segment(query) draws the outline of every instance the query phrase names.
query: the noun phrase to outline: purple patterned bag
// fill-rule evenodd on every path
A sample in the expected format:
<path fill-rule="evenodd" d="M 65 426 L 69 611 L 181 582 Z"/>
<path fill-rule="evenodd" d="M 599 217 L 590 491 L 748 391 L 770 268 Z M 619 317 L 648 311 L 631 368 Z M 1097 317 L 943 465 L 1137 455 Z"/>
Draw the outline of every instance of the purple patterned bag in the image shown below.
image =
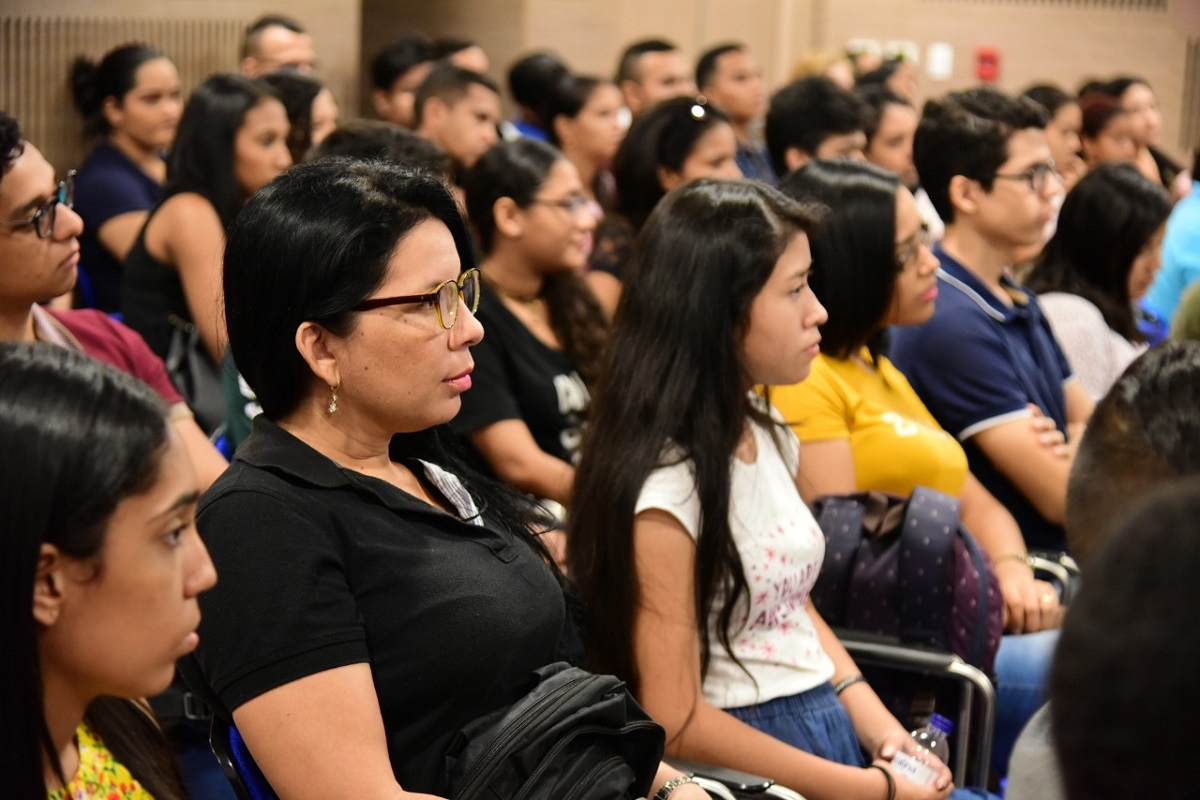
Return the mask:
<path fill-rule="evenodd" d="M 826 553 L 821 573 L 811 595 L 816 607 L 830 626 L 894 637 L 903 643 L 949 650 L 991 676 L 1002 631 L 1002 602 L 998 582 L 988 556 L 960 523 L 958 499 L 925 487 L 916 487 L 910 499 L 875 491 L 818 498 L 813 509 L 826 539 Z"/>

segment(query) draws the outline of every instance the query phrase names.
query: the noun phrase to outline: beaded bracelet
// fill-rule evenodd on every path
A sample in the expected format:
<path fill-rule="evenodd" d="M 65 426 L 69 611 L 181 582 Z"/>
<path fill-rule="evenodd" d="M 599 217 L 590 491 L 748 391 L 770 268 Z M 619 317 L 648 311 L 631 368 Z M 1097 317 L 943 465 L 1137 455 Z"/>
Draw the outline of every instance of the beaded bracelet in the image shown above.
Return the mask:
<path fill-rule="evenodd" d="M 854 684 L 860 682 L 865 682 L 865 677 L 861 674 L 853 674 L 843 679 L 834 685 L 835 696 L 836 695 L 840 696 L 845 689 Z"/>

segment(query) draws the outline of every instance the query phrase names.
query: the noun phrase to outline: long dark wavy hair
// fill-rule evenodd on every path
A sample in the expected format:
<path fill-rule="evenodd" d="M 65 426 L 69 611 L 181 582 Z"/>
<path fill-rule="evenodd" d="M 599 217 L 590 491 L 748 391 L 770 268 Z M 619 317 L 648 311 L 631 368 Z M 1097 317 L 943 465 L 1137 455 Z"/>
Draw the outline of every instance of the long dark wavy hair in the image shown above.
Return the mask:
<path fill-rule="evenodd" d="M 520 208 L 530 207 L 554 165 L 566 159 L 557 149 L 533 139 L 523 138 L 515 141 L 497 143 L 477 162 L 464 181 L 467 212 L 484 254 L 491 253 L 495 240 L 496 228 L 493 208 L 498 199 L 508 197 Z M 549 310 L 550 325 L 559 339 L 565 352 L 586 384 L 593 387 L 598 376 L 603 349 L 607 338 L 608 323 L 594 294 L 579 274 L 572 270 L 561 270 L 545 276 L 542 293 Z"/>
<path fill-rule="evenodd" d="M 164 199 L 179 193 L 190 192 L 201 195 L 214 206 L 225 230 L 229 228 L 245 200 L 235 176 L 235 140 L 249 110 L 265 99 L 278 99 L 264 83 L 236 74 L 218 74 L 210 77 L 194 89 L 184 109 L 174 143 L 168 158 L 167 179 L 164 189 Z"/>
<path fill-rule="evenodd" d="M 686 460 L 693 465 L 701 513 L 694 574 L 696 616 L 701 625 L 701 669 L 706 674 L 714 645 L 732 654 L 730 641 L 744 621 L 737 617 L 748 585 L 730 526 L 730 464 L 749 419 L 777 432 L 778 428 L 751 399 L 752 380 L 740 357 L 751 306 L 792 238 L 815 230 L 815 211 L 758 182 L 701 180 L 670 193 L 653 213 L 634 247 L 632 276 L 622 295 L 575 482 L 568 542 L 572 574 L 589 609 L 588 650 L 593 669 L 622 676 L 636 693 L 640 689 L 632 638 L 639 597 L 631 559 L 636 502 L 650 473 L 658 467 Z M 707 623 L 721 597 L 714 631 Z"/>
<path fill-rule="evenodd" d="M 108 521 L 121 500 L 146 489 L 154 480 L 168 438 L 166 407 L 147 387 L 126 374 L 76 352 L 46 344 L 0 343 L 0 447 L 6 455 L 0 462 L 0 629 L 4 641 L 0 695 L 0 751 L 5 753 L 7 797 L 35 798 L 47 796 L 42 764 L 48 761 L 66 784 L 46 722 L 38 649 L 38 631 L 32 608 L 40 546 L 50 543 L 69 558 L 103 569 L 102 552 Z M 116 758 L 156 799 L 167 800 L 186 797 L 169 748 L 154 720 L 130 701 L 111 697 L 92 701 L 85 718 Z"/>
<path fill-rule="evenodd" d="M 1060 211 L 1055 233 L 1043 250 L 1028 280 L 1029 287 L 1037 293 L 1057 291 L 1080 295 L 1099 308 L 1108 326 L 1127 340 L 1137 342 L 1146 341 L 1138 329 L 1128 288 L 1130 271 L 1141 250 L 1170 215 L 1172 204 L 1166 189 L 1145 177 L 1132 165 L 1112 162 L 1090 170 L 1068 194 Z"/>

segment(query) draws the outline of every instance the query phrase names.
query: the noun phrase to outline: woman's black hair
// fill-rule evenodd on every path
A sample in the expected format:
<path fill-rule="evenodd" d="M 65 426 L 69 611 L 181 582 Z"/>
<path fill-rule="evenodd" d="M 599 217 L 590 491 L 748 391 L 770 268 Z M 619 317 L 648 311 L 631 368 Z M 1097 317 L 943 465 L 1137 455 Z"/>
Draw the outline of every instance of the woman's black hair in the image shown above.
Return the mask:
<path fill-rule="evenodd" d="M 249 110 L 265 99 L 278 99 L 263 83 L 237 74 L 227 73 L 214 75 L 196 87 L 186 104 L 168 161 L 164 199 L 180 193 L 193 192 L 207 199 L 215 208 L 224 228 L 229 228 L 246 199 L 235 177 L 235 140 Z"/>
<path fill-rule="evenodd" d="M 286 143 L 294 163 L 300 163 L 306 159 L 312 146 L 312 109 L 315 98 L 325 87 L 317 79 L 290 69 L 284 69 L 268 73 L 260 78 L 283 103 L 289 123 L 289 131 Z"/>
<path fill-rule="evenodd" d="M 897 272 L 896 249 L 896 197 L 902 185 L 896 175 L 868 163 L 841 159 L 812 161 L 782 179 L 779 190 L 797 200 L 821 204 L 829 209 L 811 243 L 814 269 L 810 277 L 811 288 L 828 311 L 828 320 L 821 328 L 821 351 L 836 359 L 848 359 L 867 346 L 875 360 L 884 351 L 885 318 L 893 302 Z"/>
<path fill-rule="evenodd" d="M 555 164 L 566 159 L 559 151 L 546 144 L 529 138 L 497 143 L 481 157 L 464 181 L 467 212 L 484 254 L 490 254 L 494 246 L 496 233 L 494 211 L 496 200 L 508 197 L 521 209 L 530 206 Z M 607 336 L 608 325 L 600 305 L 582 277 L 573 270 L 564 270 L 545 275 L 542 293 L 547 302 L 551 327 L 559 338 L 563 349 L 587 385 L 594 385 L 599 373 L 601 356 Z"/>
<path fill-rule="evenodd" d="M 1110 163 L 1090 170 L 1068 194 L 1060 211 L 1055 233 L 1043 250 L 1028 280 L 1029 287 L 1039 293 L 1056 291 L 1076 294 L 1090 301 L 1099 308 L 1108 326 L 1127 340 L 1140 343 L 1146 339 L 1138 329 L 1128 288 L 1130 270 L 1142 249 L 1170 215 L 1172 203 L 1164 188 L 1149 180 L 1130 164 Z"/>
<path fill-rule="evenodd" d="M 554 123 L 556 117 L 563 116 L 573 120 L 578 115 L 598 88 L 605 85 L 611 85 L 611 81 L 597 77 L 566 74 L 555 84 L 547 105 L 547 125 L 546 132 L 551 143 L 557 147 L 562 147 Z"/>
<path fill-rule="evenodd" d="M 239 371 L 257 396 L 265 418 L 276 421 L 294 411 L 312 389 L 315 378 L 294 344 L 295 331 L 303 322 L 313 322 L 342 337 L 357 325 L 357 307 L 386 280 L 390 257 L 405 237 L 422 222 L 436 220 L 448 228 L 464 271 L 475 266 L 471 238 L 452 193 L 437 176 L 378 160 L 331 157 L 297 166 L 282 174 L 251 198 L 229 232 L 224 261 L 223 282 L 229 346 Z M 538 518 L 530 501 L 520 494 L 482 476 L 469 466 L 456 436 L 444 425 L 418 432 L 394 436 L 392 453 L 422 458 L 441 465 L 459 476 L 490 520 L 525 538 L 543 556 L 546 549 L 528 532 Z"/>
<path fill-rule="evenodd" d="M 1078 98 L 1069 94 L 1059 86 L 1051 84 L 1036 84 L 1023 91 L 1021 95 L 1041 105 L 1049 114 L 1052 119 L 1062 107 L 1071 103 L 1078 103 Z"/>
<path fill-rule="evenodd" d="M 71 560 L 94 561 L 97 572 L 104 570 L 100 555 L 110 517 L 122 499 L 146 490 L 156 477 L 168 435 L 165 405 L 148 387 L 116 369 L 74 351 L 42 343 L 0 343 L 0 448 L 5 454 L 0 467 L 0 573 L 0 624 L 5 644 L 5 681 L 0 690 L 0 747 L 17 774 L 6 774 L 6 793 L 16 797 L 46 797 L 43 764 L 47 761 L 58 771 L 60 762 L 46 723 L 38 653 L 37 628 L 32 609 L 36 573 L 41 546 L 51 544 Z M 110 698 L 95 701 L 86 713 L 89 723 L 117 758 L 157 799 L 183 798 L 183 790 L 168 748 L 155 722 L 127 701 Z"/>
<path fill-rule="evenodd" d="M 636 502 L 650 473 L 659 466 L 686 461 L 692 463 L 701 511 L 694 574 L 696 618 L 701 626 L 701 669 L 706 674 L 714 646 L 731 653 L 730 642 L 745 621 L 736 616 L 749 585 L 730 528 L 730 464 L 749 418 L 778 431 L 750 394 L 753 382 L 740 357 L 753 301 L 769 279 L 781 254 L 795 236 L 811 232 L 817 222 L 813 211 L 760 182 L 703 180 L 686 185 L 668 195 L 649 219 L 636 244 L 629 278 L 622 294 L 575 481 L 568 544 L 572 574 L 589 608 L 588 651 L 594 670 L 616 674 L 640 690 L 633 647 L 634 622 L 639 608 L 638 579 L 631 565 Z M 715 611 L 716 625 L 707 624 Z"/>
<path fill-rule="evenodd" d="M 120 46 L 109 52 L 97 63 L 84 56 L 77 57 L 72 65 L 70 79 L 74 104 L 84 119 L 84 140 L 88 141 L 107 135 L 113 131 L 103 112 L 103 105 L 106 98 L 113 97 L 119 105 L 136 84 L 136 73 L 144 63 L 167 57 L 150 46 L 140 43 L 131 43 Z"/>
<path fill-rule="evenodd" d="M 659 179 L 659 169 L 664 168 L 676 172 L 680 171 L 701 137 L 716 125 L 729 123 L 728 117 L 714 106 L 699 99 L 677 98 L 662 103 L 637 118 L 631 126 L 614 156 L 613 173 L 616 184 L 615 211 L 625 217 L 637 230 L 643 226 L 656 205 L 666 192 Z"/>

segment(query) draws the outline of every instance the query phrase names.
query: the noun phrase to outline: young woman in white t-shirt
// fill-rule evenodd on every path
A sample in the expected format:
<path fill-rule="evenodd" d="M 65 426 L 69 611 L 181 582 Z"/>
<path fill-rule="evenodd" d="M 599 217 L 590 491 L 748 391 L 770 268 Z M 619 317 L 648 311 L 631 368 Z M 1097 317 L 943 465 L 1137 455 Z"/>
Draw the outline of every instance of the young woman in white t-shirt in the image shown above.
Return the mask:
<path fill-rule="evenodd" d="M 650 219 L 635 246 L 630 280 L 623 293 L 575 484 L 568 561 L 589 608 L 588 644 L 593 666 L 625 678 L 646 708 L 668 731 L 668 754 L 767 775 L 813 799 L 945 798 L 951 789 L 950 773 L 942 764 L 935 785 L 921 786 L 894 775 L 889 761 L 900 749 L 913 750 L 913 740 L 859 675 L 852 659 L 807 600 L 824 556 L 824 539 L 795 485 L 800 450 L 794 436 L 753 387 L 802 381 L 816 355 L 826 312 L 806 284 L 812 268 L 808 235 L 816 222 L 812 211 L 763 184 L 703 180 L 669 194 Z"/>

